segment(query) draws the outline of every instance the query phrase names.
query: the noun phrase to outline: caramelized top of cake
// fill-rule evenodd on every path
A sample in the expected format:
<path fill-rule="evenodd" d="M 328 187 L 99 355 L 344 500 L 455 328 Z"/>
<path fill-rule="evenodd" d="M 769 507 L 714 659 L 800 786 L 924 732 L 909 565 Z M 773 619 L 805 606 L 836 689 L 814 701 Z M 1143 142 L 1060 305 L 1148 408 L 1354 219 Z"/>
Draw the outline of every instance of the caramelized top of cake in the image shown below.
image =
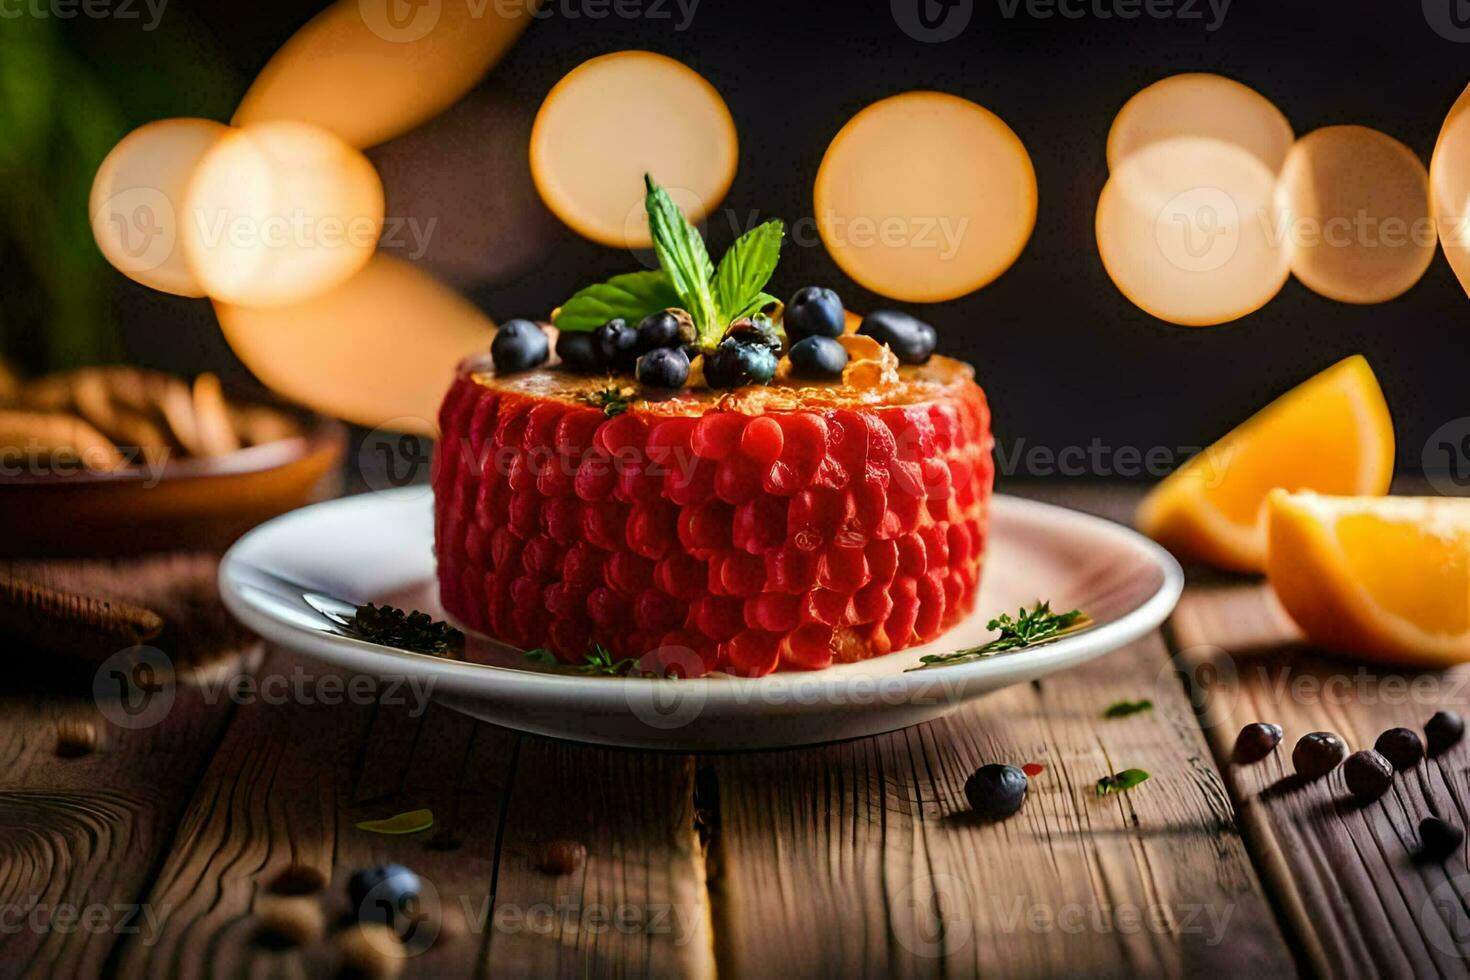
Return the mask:
<path fill-rule="evenodd" d="M 749 415 L 796 410 L 821 410 L 924 403 L 942 396 L 957 387 L 973 383 L 974 371 L 967 363 L 935 354 L 925 365 L 903 366 L 888 360 L 854 361 L 839 381 L 821 382 L 778 376 L 769 385 L 751 385 L 723 391 L 694 384 L 662 399 L 649 399 L 631 375 L 579 374 L 560 368 L 542 369 L 510 374 L 496 374 L 487 358 L 468 362 L 463 368 L 481 385 L 528 396 L 582 404 L 601 404 L 609 390 L 622 392 L 631 410 L 668 415 L 699 416 L 711 411 L 734 411 Z"/>

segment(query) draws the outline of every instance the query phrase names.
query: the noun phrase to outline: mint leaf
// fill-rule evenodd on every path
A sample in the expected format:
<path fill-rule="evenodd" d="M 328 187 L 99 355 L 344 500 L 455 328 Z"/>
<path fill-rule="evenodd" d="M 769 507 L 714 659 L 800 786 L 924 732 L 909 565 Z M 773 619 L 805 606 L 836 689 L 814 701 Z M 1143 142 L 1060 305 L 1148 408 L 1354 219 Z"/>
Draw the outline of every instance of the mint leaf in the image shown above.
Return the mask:
<path fill-rule="evenodd" d="M 740 236 L 730 247 L 722 258 L 714 275 L 713 292 L 716 307 L 722 321 L 734 320 L 745 314 L 769 281 L 778 263 L 785 225 L 779 220 L 772 220 L 764 223 Z"/>
<path fill-rule="evenodd" d="M 729 317 L 730 321 L 752 316 L 764 310 L 772 304 L 782 305 L 782 301 L 777 297 L 765 292 L 758 292 L 745 306 L 733 312 Z"/>
<path fill-rule="evenodd" d="M 714 269 L 702 238 L 665 191 L 645 173 L 646 194 L 645 203 L 655 250 L 659 262 L 692 319 L 701 342 L 708 347 L 718 341 L 720 329 L 719 314 L 711 289 Z"/>
<path fill-rule="evenodd" d="M 1136 701 L 1123 700 L 1116 703 L 1107 708 L 1103 714 L 1104 719 L 1110 719 L 1126 717 L 1152 709 L 1154 706 L 1152 701 L 1148 699 L 1144 699 Z"/>
<path fill-rule="evenodd" d="M 681 300 L 667 274 L 661 270 L 635 272 L 614 276 L 606 282 L 585 287 L 562 304 L 553 321 L 558 330 L 578 332 L 594 330 L 613 318 L 622 318 L 635 327 L 643 317 L 667 308 L 679 306 Z"/>

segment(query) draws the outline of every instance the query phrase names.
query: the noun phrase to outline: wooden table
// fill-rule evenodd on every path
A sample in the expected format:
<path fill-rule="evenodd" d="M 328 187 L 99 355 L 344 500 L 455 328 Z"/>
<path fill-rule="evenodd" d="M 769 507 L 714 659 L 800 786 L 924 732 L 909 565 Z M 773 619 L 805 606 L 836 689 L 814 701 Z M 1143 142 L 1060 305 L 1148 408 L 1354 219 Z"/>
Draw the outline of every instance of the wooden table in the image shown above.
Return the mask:
<path fill-rule="evenodd" d="M 940 722 L 869 739 L 793 751 L 701 757 L 591 748 L 500 730 L 434 706 L 420 712 L 411 694 L 367 689 L 280 650 L 242 659 L 231 669 L 256 687 L 232 696 L 214 680 L 178 688 L 166 718 L 142 728 L 106 723 L 101 750 L 74 760 L 55 755 L 58 721 L 98 715 L 93 700 L 17 689 L 0 697 L 0 975 L 316 974 L 337 964 L 331 940 L 293 949 L 262 941 L 255 911 L 271 878 L 293 862 L 325 873 L 332 921 L 346 912 L 345 883 L 355 868 L 392 859 L 416 869 L 438 896 L 440 938 L 406 964 L 408 974 L 825 976 L 830 975 L 1427 975 L 1467 973 L 1470 888 L 1463 852 L 1442 866 L 1413 860 L 1417 821 L 1432 811 L 1466 824 L 1470 743 L 1397 779 L 1389 795 L 1365 808 L 1347 804 L 1340 774 L 1304 789 L 1282 783 L 1287 753 L 1246 769 L 1226 761 L 1237 729 L 1255 719 L 1284 724 L 1288 748 L 1306 730 L 1335 729 L 1356 749 L 1393 724 L 1419 728 L 1438 706 L 1463 706 L 1468 673 L 1391 675 L 1303 650 L 1260 581 L 1196 574 L 1167 630 L 1086 666 L 974 702 Z M 1041 762 L 1024 809 L 1004 823 L 979 824 L 966 817 L 963 781 L 987 761 Z M 1134 488 L 1029 484 L 1004 488 L 1125 519 L 1138 495 Z M 357 830 L 356 822 L 423 807 L 436 813 L 434 831 L 396 838 Z M 589 857 L 575 874 L 553 877 L 535 868 L 541 845 L 556 838 L 582 842 Z M 1153 777 L 1129 793 L 1097 797 L 1095 779 L 1123 767 L 1144 767 Z M 1152 711 L 1105 720 L 1108 705 L 1151 698 Z"/>

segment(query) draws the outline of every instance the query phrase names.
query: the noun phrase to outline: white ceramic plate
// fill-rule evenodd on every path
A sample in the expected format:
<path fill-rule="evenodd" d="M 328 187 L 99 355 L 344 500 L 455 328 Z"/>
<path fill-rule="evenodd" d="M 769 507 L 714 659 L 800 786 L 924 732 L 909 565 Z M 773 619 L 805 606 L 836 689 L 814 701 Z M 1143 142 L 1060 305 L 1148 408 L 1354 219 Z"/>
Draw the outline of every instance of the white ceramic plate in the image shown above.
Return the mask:
<path fill-rule="evenodd" d="M 412 487 L 317 504 L 272 520 L 249 533 L 229 551 L 220 568 L 220 584 L 225 603 L 244 623 L 271 641 L 341 668 L 385 678 L 412 678 L 437 701 L 477 718 L 524 731 L 585 742 L 677 750 L 745 750 L 816 743 L 892 731 L 942 716 L 966 700 L 1090 660 L 1138 639 L 1158 627 L 1174 608 L 1184 580 L 1177 562 L 1156 545 L 1121 525 L 1067 509 L 1002 495 L 994 500 L 982 590 L 974 614 L 932 644 L 817 672 L 778 673 L 755 679 L 718 675 L 691 680 L 586 676 L 532 663 L 511 647 L 471 634 L 463 662 L 390 649 L 341 635 L 303 593 L 315 593 L 355 602 L 386 602 L 443 617 L 434 580 L 432 501 L 426 488 Z M 1082 608 L 1097 625 L 1044 646 L 921 671 L 910 671 L 924 654 L 948 652 L 986 642 L 989 618 L 1047 598 L 1056 610 Z"/>

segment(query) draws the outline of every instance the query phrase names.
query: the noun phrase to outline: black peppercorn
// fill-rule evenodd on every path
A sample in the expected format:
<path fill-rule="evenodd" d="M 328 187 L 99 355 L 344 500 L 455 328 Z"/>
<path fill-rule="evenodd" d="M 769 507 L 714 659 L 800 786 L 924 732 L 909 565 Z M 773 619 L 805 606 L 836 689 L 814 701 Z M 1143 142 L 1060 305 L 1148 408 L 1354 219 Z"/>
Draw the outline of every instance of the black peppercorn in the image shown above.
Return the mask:
<path fill-rule="evenodd" d="M 1412 730 L 1405 728 L 1394 728 L 1382 732 L 1375 743 L 1374 748 L 1392 764 L 1395 770 L 1401 771 L 1413 768 L 1424 756 L 1424 746 L 1418 734 Z"/>
<path fill-rule="evenodd" d="M 1348 754 L 1346 746 L 1340 737 L 1330 732 L 1311 732 L 1301 738 L 1294 748 L 1292 758 L 1294 769 L 1302 777 L 1308 780 L 1316 780 L 1330 773 Z"/>
<path fill-rule="evenodd" d="M 1247 764 L 1258 762 L 1273 752 L 1283 737 L 1281 726 L 1269 723 L 1257 722 L 1245 726 L 1238 734 L 1233 753 L 1233 758 L 1236 763 Z"/>
<path fill-rule="evenodd" d="M 1375 750 L 1361 750 L 1351 755 L 1344 765 L 1344 776 L 1349 790 L 1354 797 L 1362 802 L 1370 802 L 1379 798 L 1387 791 L 1392 782 L 1394 770 L 1389 760 Z"/>
<path fill-rule="evenodd" d="M 1459 742 L 1464 732 L 1464 721 L 1458 713 L 1451 711 L 1439 711 L 1424 725 L 1428 751 L 1431 756 L 1440 754 Z"/>

